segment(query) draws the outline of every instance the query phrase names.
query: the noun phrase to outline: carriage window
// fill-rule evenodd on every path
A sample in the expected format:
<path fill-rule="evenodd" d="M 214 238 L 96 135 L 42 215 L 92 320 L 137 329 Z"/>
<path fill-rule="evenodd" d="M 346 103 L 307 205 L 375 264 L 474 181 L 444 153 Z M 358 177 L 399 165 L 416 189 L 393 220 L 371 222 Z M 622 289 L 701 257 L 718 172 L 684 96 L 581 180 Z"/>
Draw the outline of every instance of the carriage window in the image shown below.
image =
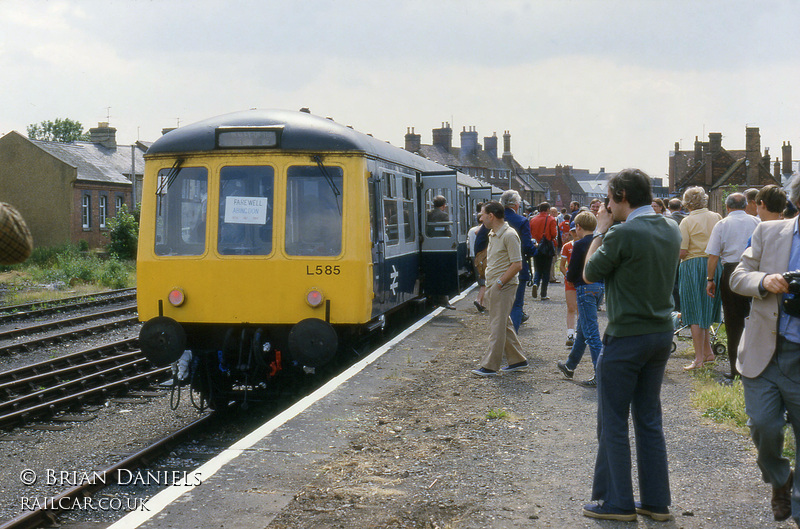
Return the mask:
<path fill-rule="evenodd" d="M 399 243 L 399 233 L 398 214 L 397 201 L 394 199 L 388 198 L 384 200 L 384 211 L 386 230 L 386 242 L 391 245 Z"/>
<path fill-rule="evenodd" d="M 218 237 L 218 252 L 223 255 L 269 255 L 272 249 L 272 221 L 274 169 L 268 166 L 226 166 L 220 170 L 220 187 Z"/>
<path fill-rule="evenodd" d="M 385 185 L 385 196 L 390 197 L 397 197 L 397 179 L 396 175 L 389 173 L 383 173 Z"/>
<path fill-rule="evenodd" d="M 425 233 L 428 238 L 442 237 L 451 237 L 453 221 L 450 217 L 449 212 L 451 208 L 450 189 L 445 188 L 437 189 L 431 188 L 426 190 L 425 194 L 426 214 L 426 224 Z M 446 206 L 444 208 L 436 207 L 437 199 L 439 196 L 444 197 Z"/>
<path fill-rule="evenodd" d="M 458 192 L 459 206 L 459 232 L 461 235 L 465 235 L 468 226 L 467 221 L 467 198 L 465 190 L 461 187 Z"/>
<path fill-rule="evenodd" d="M 299 256 L 333 256 L 341 254 L 342 244 L 343 170 L 334 166 L 313 166 L 291 166 L 287 172 L 286 217 L 285 250 L 288 255 Z"/>
<path fill-rule="evenodd" d="M 207 203 L 207 169 L 200 167 L 184 167 L 175 169 L 166 168 L 159 171 L 157 183 L 155 253 L 161 256 L 188 255 L 201 255 L 205 250 L 206 215 Z"/>
<path fill-rule="evenodd" d="M 415 218 L 416 216 L 414 204 L 414 179 L 407 177 L 402 177 L 403 213 L 403 217 L 405 237 L 405 242 L 414 242 L 416 239 L 416 233 Z"/>
<path fill-rule="evenodd" d="M 413 200 L 414 196 L 414 181 L 412 178 L 404 177 L 403 180 L 403 198 L 406 200 Z"/>
<path fill-rule="evenodd" d="M 405 235 L 405 242 L 414 242 L 416 238 L 415 218 L 414 201 L 403 201 L 403 215 Z"/>

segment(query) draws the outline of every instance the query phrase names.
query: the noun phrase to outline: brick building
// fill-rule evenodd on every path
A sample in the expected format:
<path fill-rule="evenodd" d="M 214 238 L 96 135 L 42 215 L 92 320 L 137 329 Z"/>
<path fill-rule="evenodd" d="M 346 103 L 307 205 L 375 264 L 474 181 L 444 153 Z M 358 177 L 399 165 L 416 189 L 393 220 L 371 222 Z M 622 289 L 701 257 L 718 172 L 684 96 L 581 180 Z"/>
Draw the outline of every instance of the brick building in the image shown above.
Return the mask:
<path fill-rule="evenodd" d="M 478 133 L 474 127 L 464 128 L 460 134 L 460 147 L 453 147 L 453 132 L 449 123 L 442 123 L 442 127 L 432 130 L 432 145 L 421 144 L 421 135 L 414 132 L 414 128 L 409 128 L 405 136 L 405 149 L 505 190 L 512 188 L 518 191 L 524 200 L 531 204 L 537 204 L 545 199 L 546 190 L 530 171 L 525 169 L 515 160 L 511 150 L 511 133 L 505 130 L 503 137 L 503 153 L 498 152 L 498 138 L 495 132 L 491 137 L 484 137 L 482 146 L 478 141 Z"/>
<path fill-rule="evenodd" d="M 773 174 L 768 148 L 762 155 L 759 129 L 755 127 L 746 127 L 745 150 L 728 150 L 722 146 L 722 134 L 717 132 L 709 134 L 708 142 L 702 142 L 696 137 L 693 150 L 682 151 L 677 141 L 674 150 L 670 152 L 669 165 L 669 188 L 672 193 L 680 195 L 690 186 L 702 186 L 709 195 L 709 209 L 719 212 L 724 212 L 724 201 L 726 196 L 732 192 L 744 190 L 748 188 L 760 188 L 769 184 L 781 185 L 781 177 Z M 783 151 L 784 158 L 788 158 L 788 165 L 791 170 L 791 145 Z"/>
<path fill-rule="evenodd" d="M 576 201 L 583 205 L 588 204 L 588 194 L 575 177 L 572 166 L 564 165 L 557 165 L 553 168 L 541 167 L 534 171 L 538 180 L 547 185 L 549 189 L 548 200 L 551 204 L 559 209 L 563 208 L 567 208 L 572 201 Z"/>
<path fill-rule="evenodd" d="M 135 173 L 137 184 L 137 203 L 140 198 L 146 144 L 140 143 L 134 146 L 117 146 L 115 135 L 117 130 L 101 122 L 98 127 L 90 129 L 91 140 L 66 143 L 32 140 L 14 130 L 0 138 L 0 201 L 11 203 L 18 209 L 28 224 L 37 247 L 53 246 L 85 240 L 92 248 L 104 247 L 107 242 L 108 219 L 112 218 L 123 204 L 133 210 L 131 172 Z"/>

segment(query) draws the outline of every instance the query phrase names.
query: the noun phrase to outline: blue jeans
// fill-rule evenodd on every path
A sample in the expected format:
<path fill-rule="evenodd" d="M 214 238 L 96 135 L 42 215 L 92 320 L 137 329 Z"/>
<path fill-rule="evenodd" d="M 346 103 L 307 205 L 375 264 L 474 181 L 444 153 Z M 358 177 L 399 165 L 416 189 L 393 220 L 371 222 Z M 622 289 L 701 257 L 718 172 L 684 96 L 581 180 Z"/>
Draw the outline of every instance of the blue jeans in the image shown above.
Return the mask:
<path fill-rule="evenodd" d="M 663 433 L 660 394 L 666 364 L 671 352 L 672 332 L 663 332 L 627 337 L 604 336 L 604 349 L 597 362 L 596 371 L 598 386 L 598 450 L 592 490 L 592 500 L 602 500 L 619 509 L 631 510 L 635 509 L 631 473 L 631 454 L 628 430 L 628 416 L 632 415 L 635 433 L 640 499 L 643 504 L 666 508 L 671 503 L 669 486 L 667 452 Z"/>
<path fill-rule="evenodd" d="M 576 336 L 569 356 L 566 365 L 570 370 L 574 370 L 582 359 L 587 344 L 589 347 L 593 366 L 595 366 L 602 350 L 602 344 L 599 333 L 597 314 L 597 307 L 603 296 L 604 286 L 601 282 L 576 286 L 578 315 Z"/>
<path fill-rule="evenodd" d="M 515 331 L 518 332 L 521 324 L 524 304 L 524 296 L 526 288 L 527 280 L 525 281 L 520 280 L 517 290 L 515 299 L 511 311 L 510 315 Z"/>

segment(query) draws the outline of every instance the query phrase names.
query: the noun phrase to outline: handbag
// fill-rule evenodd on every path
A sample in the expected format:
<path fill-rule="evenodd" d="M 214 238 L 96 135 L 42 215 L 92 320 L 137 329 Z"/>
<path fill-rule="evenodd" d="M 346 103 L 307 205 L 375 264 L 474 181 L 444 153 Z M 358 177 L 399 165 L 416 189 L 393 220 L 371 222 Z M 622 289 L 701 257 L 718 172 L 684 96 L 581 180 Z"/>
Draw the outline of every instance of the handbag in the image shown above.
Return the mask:
<path fill-rule="evenodd" d="M 555 251 L 555 247 L 553 241 L 543 238 L 538 247 L 537 255 L 541 255 L 545 257 L 554 257 L 556 252 Z"/>
<path fill-rule="evenodd" d="M 544 235 L 542 239 L 538 244 L 537 255 L 541 255 L 545 257 L 554 257 L 556 252 L 555 250 L 554 241 L 550 240 Z M 550 218 L 548 214 L 548 218 L 545 222 L 544 234 L 547 232 L 547 221 Z"/>
<path fill-rule="evenodd" d="M 485 249 L 477 253 L 474 259 L 474 263 L 477 274 L 481 279 L 485 279 L 485 271 L 487 263 L 487 250 Z"/>

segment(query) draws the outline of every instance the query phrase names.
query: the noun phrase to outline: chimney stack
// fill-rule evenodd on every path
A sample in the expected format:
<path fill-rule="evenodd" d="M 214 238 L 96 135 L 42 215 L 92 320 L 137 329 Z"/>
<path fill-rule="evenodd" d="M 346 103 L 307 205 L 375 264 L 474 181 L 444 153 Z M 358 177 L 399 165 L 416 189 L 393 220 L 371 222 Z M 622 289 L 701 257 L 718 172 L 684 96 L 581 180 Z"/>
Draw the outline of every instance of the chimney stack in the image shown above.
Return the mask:
<path fill-rule="evenodd" d="M 100 144 L 105 147 L 111 149 L 116 149 L 117 145 L 115 137 L 116 131 L 117 129 L 110 127 L 108 122 L 99 122 L 98 127 L 89 129 L 90 137 L 90 142 Z"/>
<path fill-rule="evenodd" d="M 697 164 L 702 162 L 703 151 L 702 144 L 699 140 L 697 136 L 696 136 L 694 144 L 694 163 Z"/>
<path fill-rule="evenodd" d="M 722 135 L 721 133 L 709 133 L 709 150 L 712 155 L 715 155 L 721 151 L 721 147 Z"/>
<path fill-rule="evenodd" d="M 492 137 L 484 137 L 484 148 L 487 153 L 491 158 L 496 159 L 498 156 L 498 137 L 494 131 Z"/>
<path fill-rule="evenodd" d="M 452 131 L 449 122 L 443 122 L 441 128 L 437 129 L 433 129 L 432 133 L 433 137 L 433 145 L 442 148 L 448 152 L 450 152 L 452 145 Z"/>
<path fill-rule="evenodd" d="M 792 174 L 792 148 L 790 142 L 785 142 L 782 147 L 782 174 Z"/>
<path fill-rule="evenodd" d="M 420 151 L 421 145 L 421 135 L 414 132 L 414 127 L 407 128 L 407 132 L 405 136 L 405 150 L 416 153 Z"/>
<path fill-rule="evenodd" d="M 760 135 L 759 128 L 755 127 L 746 127 L 746 160 L 747 164 L 746 177 L 746 185 L 753 186 L 758 184 L 759 165 L 762 160 L 760 142 Z"/>
<path fill-rule="evenodd" d="M 460 156 L 462 159 L 477 154 L 478 146 L 478 134 L 473 125 L 468 131 L 464 126 L 460 134 L 461 140 L 461 145 Z"/>
<path fill-rule="evenodd" d="M 773 175 L 776 181 L 780 182 L 781 180 L 781 162 L 780 162 L 776 159 L 774 163 L 773 170 Z"/>
<path fill-rule="evenodd" d="M 506 130 L 503 135 L 504 141 L 504 147 L 503 158 L 510 157 L 512 156 L 511 149 L 510 150 L 511 138 L 510 131 Z"/>

